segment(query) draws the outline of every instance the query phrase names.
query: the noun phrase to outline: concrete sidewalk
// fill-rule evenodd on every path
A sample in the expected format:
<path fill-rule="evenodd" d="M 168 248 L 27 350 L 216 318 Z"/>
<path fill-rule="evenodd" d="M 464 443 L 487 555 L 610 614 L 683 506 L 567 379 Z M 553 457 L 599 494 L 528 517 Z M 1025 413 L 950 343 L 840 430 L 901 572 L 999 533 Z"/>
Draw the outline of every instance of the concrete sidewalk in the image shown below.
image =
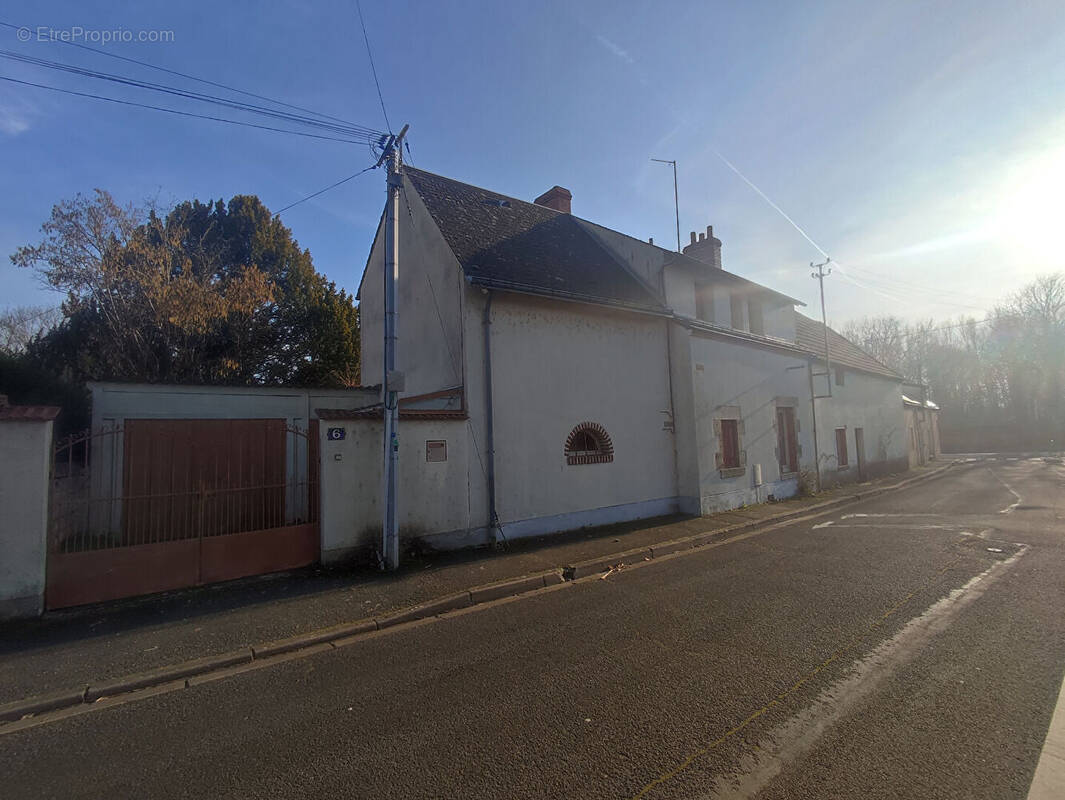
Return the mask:
<path fill-rule="evenodd" d="M 756 506 L 699 518 L 662 518 L 517 541 L 502 550 L 482 550 L 409 557 L 400 571 L 386 575 L 375 571 L 311 569 L 50 614 L 40 620 L 8 624 L 0 629 L 0 703 L 111 679 L 193 659 L 217 655 L 370 617 L 379 617 L 473 587 L 539 573 L 558 572 L 569 566 L 685 537 L 764 522 L 841 502 L 944 470 L 941 463 L 869 483 L 838 488 L 815 496 Z"/>

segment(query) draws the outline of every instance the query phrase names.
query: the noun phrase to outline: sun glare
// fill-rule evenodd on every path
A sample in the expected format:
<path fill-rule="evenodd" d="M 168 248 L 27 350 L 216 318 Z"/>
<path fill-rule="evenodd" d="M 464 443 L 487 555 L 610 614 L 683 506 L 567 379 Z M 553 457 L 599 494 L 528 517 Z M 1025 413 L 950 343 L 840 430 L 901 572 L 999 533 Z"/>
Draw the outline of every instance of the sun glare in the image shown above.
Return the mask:
<path fill-rule="evenodd" d="M 1061 232 L 1065 222 L 1065 146 L 1035 157 L 1011 172 L 1004 184 L 995 224 L 999 238 L 1012 249 L 1032 261 L 1032 266 L 1038 269 L 1053 270 L 1060 269 L 1065 263 Z"/>

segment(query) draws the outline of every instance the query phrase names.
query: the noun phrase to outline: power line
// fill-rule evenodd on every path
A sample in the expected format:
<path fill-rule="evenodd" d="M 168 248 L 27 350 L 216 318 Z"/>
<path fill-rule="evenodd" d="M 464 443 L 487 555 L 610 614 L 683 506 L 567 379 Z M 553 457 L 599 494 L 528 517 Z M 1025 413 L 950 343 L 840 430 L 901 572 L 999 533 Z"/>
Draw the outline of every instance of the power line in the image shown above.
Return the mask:
<path fill-rule="evenodd" d="M 347 182 L 352 180 L 369 171 L 376 168 L 379 164 L 373 164 L 358 172 L 336 182 L 298 200 L 280 209 L 274 213 L 274 217 L 280 215 L 281 213 L 322 194 Z"/>
<path fill-rule="evenodd" d="M 360 0 L 355 0 L 355 4 L 363 34 L 373 76 L 387 129 L 390 134 L 392 130 L 388 117 L 379 80 L 376 70 L 368 36 L 361 8 Z"/>
<path fill-rule="evenodd" d="M 26 55 L 12 51 L 0 50 L 0 57 L 45 68 L 144 89 L 262 115 L 276 119 L 357 137 L 378 138 L 384 134 L 369 127 L 358 125 L 339 125 L 288 112 L 277 111 L 264 107 L 165 85 L 148 82 L 119 75 L 92 70 L 72 65 Z"/>
<path fill-rule="evenodd" d="M 995 302 L 991 298 L 973 294 L 969 292 L 924 285 L 882 274 L 867 268 L 851 264 L 848 268 L 860 272 L 864 280 L 876 281 L 883 284 L 894 285 L 903 288 L 922 292 L 949 296 L 986 302 Z"/>
<path fill-rule="evenodd" d="M 862 275 L 859 279 L 849 274 L 846 267 L 835 262 L 840 268 L 839 272 L 846 280 L 859 288 L 875 293 L 893 302 L 906 303 L 911 302 L 920 294 L 920 299 L 933 304 L 951 306 L 969 310 L 986 311 L 986 307 L 952 301 L 944 298 L 952 295 L 927 289 L 909 288 L 902 286 L 897 286 Z"/>
<path fill-rule="evenodd" d="M 0 75 L 0 79 L 14 83 L 76 96 L 100 100 L 123 105 L 159 111 L 187 117 L 209 120 L 230 124 L 324 140 L 341 142 L 351 144 L 361 144 L 361 141 L 348 138 L 342 138 L 268 126 L 245 121 L 235 120 L 173 109 L 147 104 L 130 101 L 31 82 Z"/>
<path fill-rule="evenodd" d="M 227 85 L 178 71 L 162 67 L 143 61 L 75 42 L 56 40 L 59 44 L 65 44 L 100 55 L 130 63 L 229 91 L 282 106 L 346 124 L 354 124 L 347 120 L 250 92 Z M 18 30 L 31 30 L 25 26 L 20 26 L 4 21 L 0 21 L 0 26 Z"/>

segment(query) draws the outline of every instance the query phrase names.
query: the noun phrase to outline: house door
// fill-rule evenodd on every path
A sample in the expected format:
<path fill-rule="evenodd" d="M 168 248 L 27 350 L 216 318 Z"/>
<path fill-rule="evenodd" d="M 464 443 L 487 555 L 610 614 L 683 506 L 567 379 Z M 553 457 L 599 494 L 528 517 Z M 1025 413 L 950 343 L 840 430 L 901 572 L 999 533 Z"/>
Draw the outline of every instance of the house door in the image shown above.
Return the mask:
<path fill-rule="evenodd" d="M 855 443 L 857 464 L 858 476 L 859 481 L 866 480 L 865 458 L 864 447 L 864 429 L 859 427 L 854 429 Z"/>

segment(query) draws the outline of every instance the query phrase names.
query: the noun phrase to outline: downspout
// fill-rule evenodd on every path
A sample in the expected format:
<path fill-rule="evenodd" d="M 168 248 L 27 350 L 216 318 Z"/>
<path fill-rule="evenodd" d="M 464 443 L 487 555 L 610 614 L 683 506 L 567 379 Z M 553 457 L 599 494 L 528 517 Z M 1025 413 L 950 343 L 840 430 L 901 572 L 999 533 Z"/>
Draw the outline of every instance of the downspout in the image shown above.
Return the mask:
<path fill-rule="evenodd" d="M 811 400 L 813 445 L 815 462 L 815 468 L 817 491 L 821 491 L 821 482 L 820 463 L 818 439 L 817 426 L 817 419 L 816 398 L 814 389 L 813 374 L 813 360 L 808 360 L 808 372 L 810 396 Z"/>
<path fill-rule="evenodd" d="M 498 538 L 496 533 L 499 528 L 496 501 L 494 453 L 493 389 L 491 363 L 491 319 L 492 293 L 486 289 L 482 289 L 486 296 L 483 318 L 485 400 L 487 475 L 488 522 L 492 543 L 496 543 Z"/>

